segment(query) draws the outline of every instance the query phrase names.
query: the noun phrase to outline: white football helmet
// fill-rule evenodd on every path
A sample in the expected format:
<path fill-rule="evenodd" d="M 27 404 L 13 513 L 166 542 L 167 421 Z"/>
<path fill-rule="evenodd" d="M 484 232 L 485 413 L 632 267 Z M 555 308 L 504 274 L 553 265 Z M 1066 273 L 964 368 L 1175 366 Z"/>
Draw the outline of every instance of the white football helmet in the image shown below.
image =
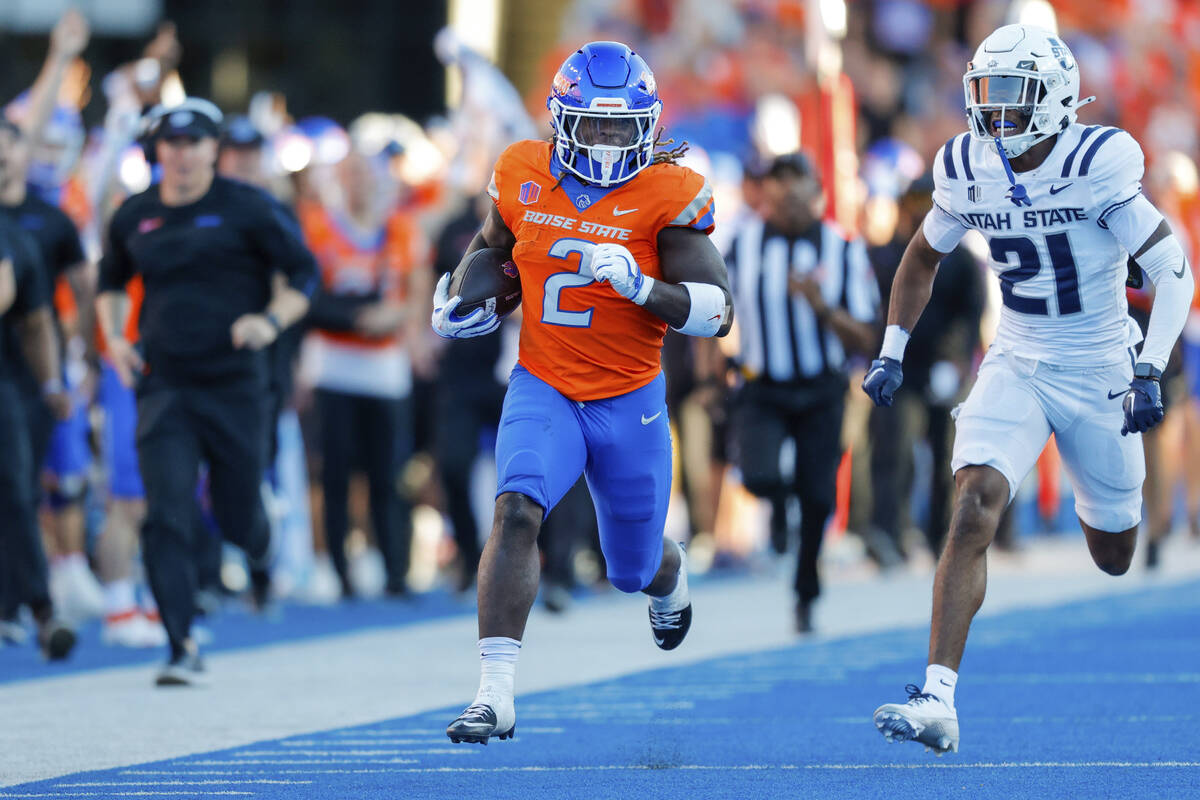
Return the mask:
<path fill-rule="evenodd" d="M 1095 98 L 1079 99 L 1080 80 L 1078 67 L 1070 50 L 1055 34 L 1032 25 L 1010 24 L 998 28 L 981 43 L 963 78 L 968 119 L 972 135 L 977 139 L 990 142 L 999 137 L 1007 157 L 1016 158 L 1039 142 L 1060 132 L 1076 121 L 1078 108 Z M 1012 120 L 1011 110 L 1017 112 L 1018 120 Z"/>

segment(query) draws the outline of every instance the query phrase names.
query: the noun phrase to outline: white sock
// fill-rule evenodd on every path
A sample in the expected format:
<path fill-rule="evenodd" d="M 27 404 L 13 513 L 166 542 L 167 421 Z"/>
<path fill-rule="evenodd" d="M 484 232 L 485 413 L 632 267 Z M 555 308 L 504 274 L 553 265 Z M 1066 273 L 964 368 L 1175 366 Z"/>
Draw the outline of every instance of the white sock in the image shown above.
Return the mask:
<path fill-rule="evenodd" d="M 958 676 L 956 672 L 945 666 L 936 664 L 929 664 L 926 671 L 926 681 L 922 692 L 934 695 L 940 699 L 950 708 L 954 709 L 954 694 Z"/>
<path fill-rule="evenodd" d="M 650 597 L 650 602 L 658 612 L 671 612 L 680 611 L 690 603 L 690 597 L 688 589 L 685 553 L 682 547 L 679 543 L 672 541 L 671 544 L 679 550 L 680 564 L 676 585 L 672 592 L 662 597 Z"/>
<path fill-rule="evenodd" d="M 107 616 L 116 616 L 138 608 L 133 582 L 128 579 L 120 579 L 105 584 L 103 588 L 105 600 L 105 610 Z"/>
<path fill-rule="evenodd" d="M 498 697 L 511 699 L 514 693 L 515 671 L 521 644 L 520 640 L 504 637 L 489 637 L 478 640 L 481 664 L 481 679 L 475 701 L 494 706 L 495 701 L 490 698 Z"/>

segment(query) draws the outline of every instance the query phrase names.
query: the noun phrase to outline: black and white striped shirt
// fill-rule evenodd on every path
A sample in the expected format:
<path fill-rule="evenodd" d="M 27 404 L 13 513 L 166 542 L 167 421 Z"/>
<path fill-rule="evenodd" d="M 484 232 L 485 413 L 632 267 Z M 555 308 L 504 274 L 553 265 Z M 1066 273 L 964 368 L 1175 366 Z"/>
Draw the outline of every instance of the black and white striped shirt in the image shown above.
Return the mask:
<path fill-rule="evenodd" d="M 835 332 L 819 321 L 807 300 L 801 294 L 789 294 L 789 278 L 811 274 L 820 285 L 827 306 L 843 308 L 855 319 L 869 324 L 876 319 L 879 302 L 878 288 L 861 238 L 847 242 L 839 228 L 828 221 L 815 224 L 806 234 L 787 237 L 758 218 L 749 219 L 737 233 L 726 259 L 733 292 L 740 347 L 739 364 L 748 377 L 779 382 L 809 380 L 824 375 L 842 377 L 846 360 L 845 350 Z"/>

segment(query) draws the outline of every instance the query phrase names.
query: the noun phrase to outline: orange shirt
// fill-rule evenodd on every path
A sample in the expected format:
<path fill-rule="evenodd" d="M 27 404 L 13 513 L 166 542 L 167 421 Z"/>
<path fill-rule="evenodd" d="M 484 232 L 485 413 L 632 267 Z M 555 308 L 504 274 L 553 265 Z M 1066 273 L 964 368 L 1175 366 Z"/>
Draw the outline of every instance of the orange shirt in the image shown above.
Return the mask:
<path fill-rule="evenodd" d="M 523 310 L 518 361 L 529 371 L 572 400 L 584 401 L 617 396 L 644 386 L 659 374 L 662 340 L 668 325 L 655 315 L 617 294 L 610 286 L 594 282 L 580 261 L 591 246 L 608 241 L 628 247 L 644 275 L 662 279 L 656 240 L 663 227 L 682 226 L 712 232 L 712 190 L 704 177 L 684 167 L 668 164 L 653 165 L 580 210 L 563 187 L 552 191 L 558 177 L 551 175 L 551 144 L 529 139 L 510 146 L 497 161 L 489 191 L 503 219 L 517 240 L 512 253 L 520 275 Z"/>
<path fill-rule="evenodd" d="M 406 213 L 399 211 L 393 212 L 379 230 L 371 232 L 356 231 L 323 206 L 311 202 L 299 208 L 300 223 L 307 243 L 321 268 L 323 289 L 335 295 L 367 295 L 378 293 L 381 298 L 399 303 L 405 299 L 410 275 L 415 266 L 426 263 L 428 244 L 420 230 Z M 374 349 L 392 346 L 398 342 L 398 335 L 381 338 L 369 338 L 353 332 L 334 332 L 321 330 L 316 332 L 324 338 L 345 344 Z"/>

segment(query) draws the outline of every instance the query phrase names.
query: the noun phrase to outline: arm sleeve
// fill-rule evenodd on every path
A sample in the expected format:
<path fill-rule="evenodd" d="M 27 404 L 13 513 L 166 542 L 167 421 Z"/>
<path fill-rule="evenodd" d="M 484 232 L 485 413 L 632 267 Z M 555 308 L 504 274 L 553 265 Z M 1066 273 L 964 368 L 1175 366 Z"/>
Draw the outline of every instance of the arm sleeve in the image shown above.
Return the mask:
<path fill-rule="evenodd" d="M 934 192 L 932 197 L 933 207 L 925 217 L 922 227 L 926 240 L 937 251 L 947 253 L 952 252 L 968 229 L 953 211 L 953 199 L 950 180 L 946 174 L 944 150 L 952 145 L 953 139 L 940 149 L 933 161 Z"/>
<path fill-rule="evenodd" d="M 1163 214 L 1138 190 L 1128 200 L 1112 210 L 1100 224 L 1111 232 L 1114 238 L 1132 255 L 1138 253 L 1143 245 L 1157 229 L 1163 220 Z"/>
<path fill-rule="evenodd" d="M 98 289 L 100 293 L 111 291 L 123 291 L 126 285 L 136 272 L 135 266 L 126 246 L 128 232 L 126 207 L 124 204 L 114 215 L 109 225 L 103 254 L 100 263 Z"/>
<path fill-rule="evenodd" d="M 311 298 L 317 287 L 319 280 L 317 266 L 314 258 L 303 242 L 299 226 L 294 216 L 281 204 L 263 193 L 252 200 L 256 206 L 253 218 L 252 233 L 255 244 L 271 270 L 283 273 L 287 278 L 290 287 Z"/>
<path fill-rule="evenodd" d="M 1110 228 L 1116 237 L 1118 229 L 1131 243 L 1122 242 L 1126 249 L 1138 253 L 1137 262 L 1155 284 L 1155 292 L 1146 337 L 1138 360 L 1152 364 L 1160 370 L 1164 369 L 1171 352 L 1187 320 L 1195 287 L 1192 272 L 1180 243 L 1174 234 L 1166 236 L 1143 253 L 1140 248 L 1162 221 L 1162 215 L 1139 193 L 1134 201 L 1110 216 Z"/>

